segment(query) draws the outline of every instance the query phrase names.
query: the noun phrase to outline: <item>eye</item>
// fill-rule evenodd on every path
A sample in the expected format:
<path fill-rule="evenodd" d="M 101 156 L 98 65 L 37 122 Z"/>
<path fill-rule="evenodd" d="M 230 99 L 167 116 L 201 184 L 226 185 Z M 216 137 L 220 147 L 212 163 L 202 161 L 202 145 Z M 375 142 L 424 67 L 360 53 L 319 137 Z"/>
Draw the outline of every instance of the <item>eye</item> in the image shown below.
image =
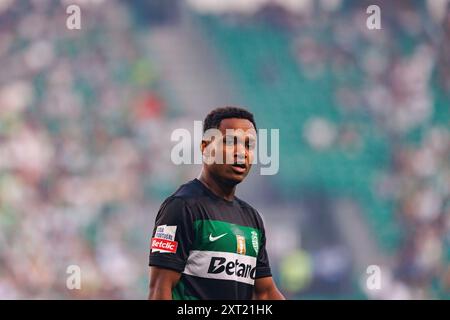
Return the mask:
<path fill-rule="evenodd" d="M 227 137 L 225 140 L 226 147 L 227 146 L 233 146 L 235 144 L 236 138 L 234 137 Z"/>
<path fill-rule="evenodd" d="M 247 141 L 246 144 L 246 148 L 250 149 L 251 150 L 255 148 L 255 141 Z"/>

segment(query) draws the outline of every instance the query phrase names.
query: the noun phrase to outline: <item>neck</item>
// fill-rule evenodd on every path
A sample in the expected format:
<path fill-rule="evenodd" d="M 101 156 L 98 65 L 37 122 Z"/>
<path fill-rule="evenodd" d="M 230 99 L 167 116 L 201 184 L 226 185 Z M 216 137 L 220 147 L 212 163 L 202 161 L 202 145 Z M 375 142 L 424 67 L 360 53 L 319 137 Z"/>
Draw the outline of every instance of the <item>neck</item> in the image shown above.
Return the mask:
<path fill-rule="evenodd" d="M 225 183 L 219 179 L 218 179 L 212 175 L 207 171 L 203 169 L 200 174 L 198 178 L 202 183 L 216 195 L 228 201 L 233 201 L 234 197 L 236 186 Z"/>

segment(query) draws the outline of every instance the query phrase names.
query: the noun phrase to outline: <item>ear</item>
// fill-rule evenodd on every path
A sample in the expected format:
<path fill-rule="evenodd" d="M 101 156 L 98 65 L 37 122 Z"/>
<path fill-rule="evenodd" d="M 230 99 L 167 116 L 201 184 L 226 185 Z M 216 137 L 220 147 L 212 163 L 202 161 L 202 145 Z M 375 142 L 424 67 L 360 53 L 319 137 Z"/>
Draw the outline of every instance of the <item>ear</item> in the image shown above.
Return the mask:
<path fill-rule="evenodd" d="M 205 156 L 205 151 L 207 151 L 207 147 L 210 143 L 210 141 L 202 140 L 200 146 L 202 161 L 203 163 L 205 159 L 206 158 L 204 157 L 209 158 L 210 155 L 206 154 Z"/>
<path fill-rule="evenodd" d="M 200 146 L 201 153 L 203 154 L 203 153 L 205 149 L 209 144 L 211 141 L 202 140 Z"/>

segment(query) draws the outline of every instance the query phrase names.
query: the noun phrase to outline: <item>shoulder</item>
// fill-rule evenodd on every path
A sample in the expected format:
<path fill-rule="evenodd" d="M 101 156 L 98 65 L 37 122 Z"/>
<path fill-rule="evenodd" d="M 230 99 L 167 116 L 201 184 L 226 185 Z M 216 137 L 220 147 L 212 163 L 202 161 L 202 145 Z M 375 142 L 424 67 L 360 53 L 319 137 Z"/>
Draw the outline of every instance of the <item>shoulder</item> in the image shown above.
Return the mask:
<path fill-rule="evenodd" d="M 257 223 L 258 227 L 259 227 L 263 229 L 264 227 L 264 225 L 262 217 L 258 211 L 257 209 L 256 209 L 251 205 L 245 201 L 237 197 L 235 197 L 236 200 L 243 209 L 252 216 Z"/>
<path fill-rule="evenodd" d="M 235 195 L 235 199 L 237 202 L 241 207 L 242 208 L 250 211 L 256 215 L 260 216 L 259 215 L 259 212 L 251 205 L 247 202 L 241 199 L 236 196 Z"/>
<path fill-rule="evenodd" d="M 191 209 L 187 203 L 184 198 L 174 195 L 167 197 L 161 205 L 156 216 L 156 224 L 173 225 L 187 226 L 193 219 L 193 214 Z"/>
<path fill-rule="evenodd" d="M 202 196 L 202 191 L 197 185 L 194 180 L 188 182 L 179 186 L 177 190 L 164 200 L 161 206 L 161 209 L 168 209 L 172 208 L 176 209 L 185 208 L 189 208 L 193 202 L 193 200 L 197 199 Z"/>
<path fill-rule="evenodd" d="M 194 198 L 203 195 L 203 191 L 200 187 L 195 179 L 182 184 L 171 196 L 173 197 L 182 199 L 187 200 L 190 198 Z"/>

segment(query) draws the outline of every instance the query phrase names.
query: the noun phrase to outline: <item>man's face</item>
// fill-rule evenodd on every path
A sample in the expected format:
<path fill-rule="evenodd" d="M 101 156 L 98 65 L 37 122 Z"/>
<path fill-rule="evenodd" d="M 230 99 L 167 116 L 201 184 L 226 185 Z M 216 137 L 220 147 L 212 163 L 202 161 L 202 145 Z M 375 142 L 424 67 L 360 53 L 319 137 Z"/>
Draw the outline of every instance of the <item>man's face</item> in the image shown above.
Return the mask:
<path fill-rule="evenodd" d="M 256 142 L 256 132 L 252 122 L 246 119 L 230 118 L 222 120 L 218 129 L 221 134 L 221 139 L 214 139 L 210 142 L 206 141 L 202 141 L 202 151 L 204 156 L 209 157 L 214 157 L 221 156 L 223 160 L 222 163 L 215 162 L 211 164 L 203 164 L 209 172 L 216 177 L 232 184 L 237 184 L 243 181 L 250 171 L 253 159 Z"/>

